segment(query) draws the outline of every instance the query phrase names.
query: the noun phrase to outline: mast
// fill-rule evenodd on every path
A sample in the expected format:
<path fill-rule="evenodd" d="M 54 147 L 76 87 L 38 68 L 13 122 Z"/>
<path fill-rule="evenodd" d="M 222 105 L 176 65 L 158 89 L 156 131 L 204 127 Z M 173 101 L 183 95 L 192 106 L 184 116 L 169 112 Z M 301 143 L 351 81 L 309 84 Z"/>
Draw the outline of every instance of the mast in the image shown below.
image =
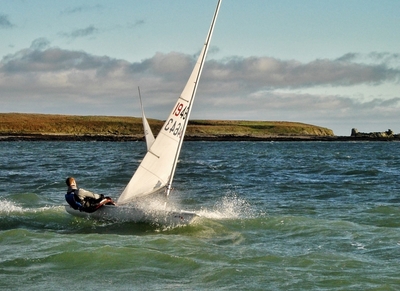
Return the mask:
<path fill-rule="evenodd" d="M 184 138 L 192 107 L 196 93 L 201 74 L 203 69 L 209 46 L 218 14 L 222 0 L 219 0 L 213 17 L 207 37 L 202 50 L 198 58 L 197 63 L 201 63 L 200 64 L 194 83 L 194 86 L 190 100 L 186 117 L 184 124 L 182 133 L 179 140 L 178 149 L 175 154 L 174 163 L 171 171 L 169 180 L 167 184 L 167 194 L 166 192 L 167 198 L 171 191 L 172 187 L 171 187 L 174 176 L 176 169 L 177 164 Z"/>

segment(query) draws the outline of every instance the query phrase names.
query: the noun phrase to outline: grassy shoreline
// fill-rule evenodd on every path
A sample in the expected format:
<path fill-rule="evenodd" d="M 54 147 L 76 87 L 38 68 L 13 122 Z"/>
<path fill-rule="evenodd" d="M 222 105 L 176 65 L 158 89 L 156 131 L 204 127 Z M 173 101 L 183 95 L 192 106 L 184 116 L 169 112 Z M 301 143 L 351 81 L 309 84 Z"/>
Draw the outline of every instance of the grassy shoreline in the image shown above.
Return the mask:
<path fill-rule="evenodd" d="M 41 140 L 52 141 L 139 141 L 144 140 L 142 119 L 134 117 L 96 116 L 87 116 L 40 114 L 10 113 L 0 113 L 0 141 L 28 140 L 33 141 Z M 361 138 L 337 136 L 330 129 L 303 123 L 278 121 L 208 120 L 190 120 L 187 130 L 185 140 L 203 141 L 207 140 L 220 141 L 335 141 L 369 140 L 368 138 Z M 159 132 L 164 122 L 162 120 L 148 119 L 150 125 L 155 135 Z M 393 140 L 399 140 L 399 138 L 394 138 Z"/>
<path fill-rule="evenodd" d="M 13 136 L 22 135 L 49 135 L 72 136 L 118 136 L 143 137 L 143 132 L 142 122 L 141 118 L 129 117 L 97 116 L 84 116 L 41 114 L 0 113 L 0 135 L 4 136 L 7 135 Z M 204 137 L 238 136 L 256 137 L 283 136 L 334 136 L 333 131 L 329 129 L 317 126 L 302 123 L 275 121 L 238 121 L 216 120 L 190 120 L 187 130 L 187 136 Z M 148 119 L 150 125 L 154 134 L 157 134 L 163 125 L 163 120 Z"/>

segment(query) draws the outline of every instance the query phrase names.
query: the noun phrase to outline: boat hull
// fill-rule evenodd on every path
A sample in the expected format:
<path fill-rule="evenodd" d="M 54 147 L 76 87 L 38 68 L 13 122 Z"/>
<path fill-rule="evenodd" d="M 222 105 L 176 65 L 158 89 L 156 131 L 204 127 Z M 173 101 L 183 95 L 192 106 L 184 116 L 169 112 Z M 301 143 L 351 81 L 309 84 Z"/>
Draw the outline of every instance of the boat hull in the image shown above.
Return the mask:
<path fill-rule="evenodd" d="M 131 206 L 121 206 L 105 205 L 92 213 L 81 212 L 72 208 L 66 204 L 65 209 L 69 214 L 80 217 L 97 219 L 98 220 L 104 220 L 122 222 L 143 222 L 147 223 L 171 226 L 184 225 L 190 224 L 198 215 L 194 212 L 179 210 L 181 211 L 161 210 L 146 210 Z"/>

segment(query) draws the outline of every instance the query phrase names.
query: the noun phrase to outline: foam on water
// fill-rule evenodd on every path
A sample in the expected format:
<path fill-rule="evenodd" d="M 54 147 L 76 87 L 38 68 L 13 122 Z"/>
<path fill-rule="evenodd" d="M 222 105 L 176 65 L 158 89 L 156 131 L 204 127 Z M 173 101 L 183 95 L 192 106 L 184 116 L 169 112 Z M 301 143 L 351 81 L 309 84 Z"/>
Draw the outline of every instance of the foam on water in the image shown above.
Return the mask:
<path fill-rule="evenodd" d="M 22 212 L 25 210 L 20 206 L 18 206 L 15 202 L 9 201 L 5 199 L 1 199 L 0 202 L 0 214 L 2 215 L 6 214 L 7 215 L 14 212 Z"/>
<path fill-rule="evenodd" d="M 204 217 L 212 219 L 230 219 L 253 218 L 256 216 L 256 211 L 252 207 L 249 202 L 244 199 L 239 197 L 235 194 L 225 195 L 219 202 L 218 200 L 212 209 L 202 209 L 197 213 Z"/>
<path fill-rule="evenodd" d="M 6 199 L 1 199 L 0 202 L 0 215 L 9 215 L 13 213 L 18 213 L 22 214 L 27 213 L 34 213 L 43 212 L 51 210 L 60 210 L 64 208 L 61 206 L 54 206 L 34 207 L 25 207 L 18 205 L 20 204 L 13 201 L 10 201 Z"/>

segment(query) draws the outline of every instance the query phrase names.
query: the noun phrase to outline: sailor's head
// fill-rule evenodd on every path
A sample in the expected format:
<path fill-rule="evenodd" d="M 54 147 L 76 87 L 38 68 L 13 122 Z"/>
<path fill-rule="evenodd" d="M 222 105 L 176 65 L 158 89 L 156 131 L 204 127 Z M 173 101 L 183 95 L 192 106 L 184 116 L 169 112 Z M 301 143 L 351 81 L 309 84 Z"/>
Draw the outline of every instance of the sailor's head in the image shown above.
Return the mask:
<path fill-rule="evenodd" d="M 69 177 L 66 179 L 66 183 L 68 187 L 76 187 L 76 182 L 74 178 L 73 177 Z"/>

